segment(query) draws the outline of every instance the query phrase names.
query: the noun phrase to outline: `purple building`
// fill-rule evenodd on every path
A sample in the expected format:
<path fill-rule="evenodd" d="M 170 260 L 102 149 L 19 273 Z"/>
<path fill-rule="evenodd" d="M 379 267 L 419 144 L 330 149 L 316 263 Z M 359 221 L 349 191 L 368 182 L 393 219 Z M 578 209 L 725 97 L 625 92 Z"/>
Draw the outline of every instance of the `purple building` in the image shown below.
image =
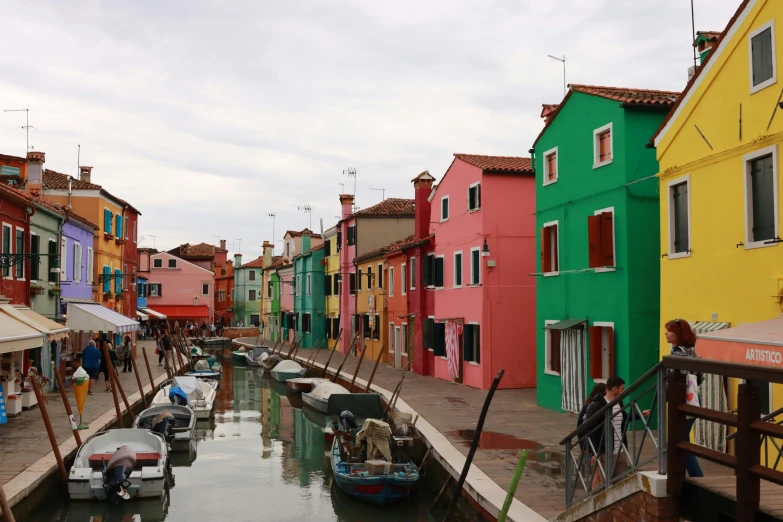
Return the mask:
<path fill-rule="evenodd" d="M 62 245 L 66 259 L 66 273 L 61 275 L 61 313 L 65 314 L 68 302 L 92 302 L 92 286 L 98 282 L 92 280 L 94 272 L 93 265 L 93 243 L 95 232 L 100 228 L 85 218 L 66 211 L 65 214 L 66 218 L 62 230 Z"/>

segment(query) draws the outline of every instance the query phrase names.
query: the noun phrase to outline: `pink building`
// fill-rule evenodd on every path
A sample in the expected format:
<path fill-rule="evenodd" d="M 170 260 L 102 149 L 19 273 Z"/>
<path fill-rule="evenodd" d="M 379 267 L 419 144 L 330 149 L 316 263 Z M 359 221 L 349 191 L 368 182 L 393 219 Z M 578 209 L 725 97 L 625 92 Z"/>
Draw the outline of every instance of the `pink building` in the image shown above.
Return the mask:
<path fill-rule="evenodd" d="M 181 324 L 187 320 L 200 324 L 205 321 L 209 326 L 214 316 L 214 291 L 215 273 L 205 268 L 165 252 L 140 256 L 140 272 L 148 272 L 147 293 L 147 307 L 168 317 L 171 323 L 178 320 Z"/>
<path fill-rule="evenodd" d="M 411 294 L 424 302 L 415 307 L 421 315 L 423 348 L 418 363 L 414 360 L 414 371 L 483 389 L 489 388 L 494 377 L 502 367 L 505 371 L 501 388 L 519 388 L 536 387 L 535 279 L 528 274 L 535 273 L 536 256 L 535 231 L 535 187 L 534 174 L 529 158 L 455 154 L 455 158 L 441 181 L 430 194 L 431 215 L 421 211 L 416 217 L 429 223 L 431 249 L 424 251 L 420 261 L 413 255 L 409 261 L 409 288 L 418 289 L 421 284 L 426 290 Z M 424 183 L 418 178 L 413 182 L 421 187 Z M 433 316 L 423 317 L 430 308 Z"/>
<path fill-rule="evenodd" d="M 294 338 L 295 324 L 294 301 L 295 284 L 294 275 L 294 264 L 283 258 L 281 266 L 275 270 L 279 279 L 281 326 L 284 341 L 293 342 Z"/>

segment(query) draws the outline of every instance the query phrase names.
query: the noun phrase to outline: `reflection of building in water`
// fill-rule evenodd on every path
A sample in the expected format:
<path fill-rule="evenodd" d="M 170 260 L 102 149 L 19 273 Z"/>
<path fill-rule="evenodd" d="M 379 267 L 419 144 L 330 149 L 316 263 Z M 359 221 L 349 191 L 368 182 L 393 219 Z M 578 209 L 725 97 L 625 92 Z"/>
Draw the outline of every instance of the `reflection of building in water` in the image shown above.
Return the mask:
<path fill-rule="evenodd" d="M 228 385 L 234 382 L 236 372 L 231 364 L 224 364 L 221 385 L 217 391 L 216 396 L 215 413 L 223 413 L 228 410 L 232 409 L 231 401 L 234 401 L 234 385 Z"/>
<path fill-rule="evenodd" d="M 271 406 L 273 393 L 270 387 L 261 387 L 261 401 L 260 408 L 261 414 L 262 430 L 261 434 L 262 438 L 262 459 L 269 459 L 272 452 L 272 421 Z"/>
<path fill-rule="evenodd" d="M 233 391 L 232 395 L 233 401 L 233 411 L 242 411 L 243 409 L 247 409 L 252 397 L 250 390 L 250 381 L 253 380 L 249 378 L 248 373 L 244 368 L 233 368 L 233 386 L 226 386 L 226 388 L 231 388 Z"/>
<path fill-rule="evenodd" d="M 294 410 L 287 398 L 274 392 L 273 393 L 279 397 L 279 415 L 278 434 L 277 439 L 282 442 L 282 460 L 281 458 L 283 480 L 287 482 L 292 480 L 298 476 L 299 462 L 294 452 L 296 446 L 292 444 L 294 437 Z"/>
<path fill-rule="evenodd" d="M 301 410 L 294 410 L 293 414 L 294 428 L 293 453 L 295 457 L 299 462 L 299 481 L 301 486 L 308 486 L 311 478 L 314 474 L 322 472 L 323 468 L 322 462 L 324 449 L 324 436 L 323 432 L 320 428 L 309 421 L 304 415 Z"/>

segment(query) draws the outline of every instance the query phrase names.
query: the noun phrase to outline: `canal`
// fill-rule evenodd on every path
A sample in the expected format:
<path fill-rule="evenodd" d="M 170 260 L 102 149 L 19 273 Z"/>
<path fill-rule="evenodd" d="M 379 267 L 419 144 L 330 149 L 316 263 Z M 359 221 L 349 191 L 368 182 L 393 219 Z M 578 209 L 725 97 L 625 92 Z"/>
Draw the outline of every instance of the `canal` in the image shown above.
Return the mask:
<path fill-rule="evenodd" d="M 70 502 L 64 487 L 52 492 L 41 505 L 22 518 L 22 522 L 140 522 L 249 521 L 266 520 L 278 522 L 311 520 L 316 521 L 367 522 L 434 521 L 427 512 L 432 499 L 417 488 L 409 501 L 395 506 L 378 508 L 358 502 L 348 497 L 334 486 L 322 429 L 317 423 L 323 421 L 316 412 L 303 409 L 286 397 L 285 387 L 252 369 L 224 361 L 224 373 L 213 420 L 198 422 L 199 439 L 195 452 L 190 455 L 173 453 L 174 485 L 164 500 L 132 500 L 115 507 L 106 503 Z"/>

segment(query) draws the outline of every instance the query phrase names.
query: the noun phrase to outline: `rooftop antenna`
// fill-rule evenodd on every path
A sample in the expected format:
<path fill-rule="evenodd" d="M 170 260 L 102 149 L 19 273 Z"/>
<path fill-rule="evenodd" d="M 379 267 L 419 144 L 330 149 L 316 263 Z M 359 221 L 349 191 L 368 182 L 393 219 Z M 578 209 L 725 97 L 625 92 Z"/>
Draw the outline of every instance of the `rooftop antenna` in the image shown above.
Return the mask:
<path fill-rule="evenodd" d="M 296 207 L 299 210 L 303 210 L 304 212 L 309 214 L 309 230 L 313 231 L 312 230 L 312 208 L 309 204 L 305 204 L 305 205 Z"/>
<path fill-rule="evenodd" d="M 345 189 L 344 188 L 345 184 L 343 183 L 338 183 L 341 187 L 341 194 L 344 193 Z"/>
<path fill-rule="evenodd" d="M 238 242 L 238 247 L 237 249 L 239 254 L 241 255 L 241 239 L 237 239 L 236 241 Z"/>
<path fill-rule="evenodd" d="M 567 92 L 566 73 L 566 58 L 564 54 L 562 57 L 552 56 L 554 55 L 548 55 L 549 58 L 559 61 L 563 64 L 563 80 L 564 96 L 565 96 Z"/>
<path fill-rule="evenodd" d="M 344 170 L 343 169 L 343 174 L 347 176 L 349 178 L 353 178 L 354 182 L 354 188 L 353 192 L 354 200 L 354 213 L 356 210 L 355 206 L 356 184 L 356 179 L 357 173 L 355 168 L 349 168 Z"/>
<path fill-rule="evenodd" d="M 29 109 L 8 109 L 3 112 L 22 112 L 22 111 L 26 113 L 26 124 L 23 126 L 18 126 L 26 130 L 26 152 L 32 150 L 29 144 L 29 128 L 36 128 L 29 125 Z"/>
<path fill-rule="evenodd" d="M 77 174 L 79 180 L 81 176 L 80 167 L 80 144 L 77 144 Z"/>
<path fill-rule="evenodd" d="M 692 24 L 693 42 L 695 42 L 696 38 L 695 24 L 694 5 L 693 0 L 691 0 L 691 12 Z M 694 69 L 698 67 L 697 62 L 697 53 L 696 48 L 694 45 L 693 50 Z"/>
<path fill-rule="evenodd" d="M 150 237 L 154 238 L 153 239 L 153 249 L 157 250 L 156 249 L 156 236 L 151 234 L 150 233 Z"/>
<path fill-rule="evenodd" d="M 370 188 L 370 190 L 378 191 L 382 191 L 382 200 L 385 201 L 385 189 L 383 188 Z"/>
<path fill-rule="evenodd" d="M 272 212 L 274 213 L 268 213 L 268 217 L 272 218 L 272 256 L 274 256 L 275 242 L 274 235 L 275 237 L 275 223 L 276 213 Z"/>

